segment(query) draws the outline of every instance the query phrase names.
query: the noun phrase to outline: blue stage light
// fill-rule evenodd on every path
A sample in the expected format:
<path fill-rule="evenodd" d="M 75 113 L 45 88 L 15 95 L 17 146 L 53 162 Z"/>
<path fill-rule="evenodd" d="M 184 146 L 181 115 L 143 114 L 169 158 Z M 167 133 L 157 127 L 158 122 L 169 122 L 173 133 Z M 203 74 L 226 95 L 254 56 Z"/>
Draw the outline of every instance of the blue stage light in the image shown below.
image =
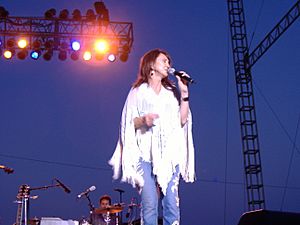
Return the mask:
<path fill-rule="evenodd" d="M 30 55 L 32 59 L 37 60 L 40 56 L 40 52 L 38 51 L 32 51 Z"/>
<path fill-rule="evenodd" d="M 76 51 L 80 50 L 80 48 L 81 46 L 79 41 L 72 41 L 71 45 L 72 49 L 72 50 Z"/>

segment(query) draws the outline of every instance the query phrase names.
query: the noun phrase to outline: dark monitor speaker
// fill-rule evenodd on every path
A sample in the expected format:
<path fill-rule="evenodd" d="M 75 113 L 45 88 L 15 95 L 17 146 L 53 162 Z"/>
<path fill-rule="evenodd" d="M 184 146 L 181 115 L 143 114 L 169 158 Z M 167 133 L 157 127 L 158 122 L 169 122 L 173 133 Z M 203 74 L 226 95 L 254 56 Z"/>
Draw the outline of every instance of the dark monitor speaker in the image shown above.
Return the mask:
<path fill-rule="evenodd" d="M 300 225 L 300 213 L 286 212 L 279 211 L 261 210 L 255 210 L 257 211 L 252 211 L 244 213 L 241 217 L 239 221 L 238 225 Z"/>

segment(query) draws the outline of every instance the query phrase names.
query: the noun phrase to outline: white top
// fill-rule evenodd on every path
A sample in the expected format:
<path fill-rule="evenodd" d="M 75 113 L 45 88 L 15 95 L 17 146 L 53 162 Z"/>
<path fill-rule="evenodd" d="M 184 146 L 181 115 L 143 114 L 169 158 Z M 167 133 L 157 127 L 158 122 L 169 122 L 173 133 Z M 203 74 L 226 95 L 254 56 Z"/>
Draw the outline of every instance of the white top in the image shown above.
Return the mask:
<path fill-rule="evenodd" d="M 122 171 L 122 180 L 132 184 L 134 187 L 137 186 L 143 187 L 144 182 L 142 177 L 137 170 L 140 157 L 143 161 L 152 162 L 153 170 L 153 174 L 157 176 L 157 181 L 161 188 L 163 193 L 166 193 L 167 186 L 174 172 L 177 165 L 179 165 L 179 171 L 183 178 L 187 182 L 193 182 L 195 177 L 194 162 L 194 150 L 192 134 L 192 119 L 191 112 L 189 112 L 188 120 L 184 127 L 181 127 L 180 110 L 179 104 L 172 91 L 162 88 L 159 94 L 156 94 L 148 84 L 144 83 L 137 88 L 131 89 L 129 93 L 123 109 L 120 130 L 119 139 L 114 153 L 109 163 L 114 167 L 114 179 L 118 178 Z M 150 128 L 142 127 L 135 131 L 133 119 L 149 113 L 155 113 L 160 116 L 154 122 L 154 126 Z"/>

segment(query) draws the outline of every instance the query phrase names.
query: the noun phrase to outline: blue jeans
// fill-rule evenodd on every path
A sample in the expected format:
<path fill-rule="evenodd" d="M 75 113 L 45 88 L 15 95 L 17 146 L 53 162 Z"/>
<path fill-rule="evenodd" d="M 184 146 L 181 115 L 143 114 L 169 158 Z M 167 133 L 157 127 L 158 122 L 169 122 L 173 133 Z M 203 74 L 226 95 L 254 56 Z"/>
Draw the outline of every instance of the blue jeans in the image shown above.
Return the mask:
<path fill-rule="evenodd" d="M 142 225 L 158 225 L 158 200 L 161 193 L 162 197 L 163 219 L 163 225 L 179 225 L 180 214 L 179 207 L 178 187 L 179 183 L 179 175 L 178 166 L 176 167 L 176 171 L 173 175 L 171 180 L 168 185 L 166 195 L 163 195 L 160 191 L 157 185 L 155 176 L 153 175 L 151 163 L 146 162 L 142 161 L 139 169 L 143 171 L 144 186 L 141 191 L 142 208 L 141 211 Z"/>

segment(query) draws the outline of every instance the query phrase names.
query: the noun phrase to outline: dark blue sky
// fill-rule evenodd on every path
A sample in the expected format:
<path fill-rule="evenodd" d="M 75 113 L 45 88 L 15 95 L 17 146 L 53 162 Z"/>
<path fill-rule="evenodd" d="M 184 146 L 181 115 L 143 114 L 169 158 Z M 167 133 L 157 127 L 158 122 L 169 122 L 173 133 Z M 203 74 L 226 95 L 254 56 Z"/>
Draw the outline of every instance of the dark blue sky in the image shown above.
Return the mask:
<path fill-rule="evenodd" d="M 22 61 L 16 59 L 8 61 L 0 57 L 0 163 L 15 169 L 13 174 L 8 175 L 0 171 L 0 224 L 11 224 L 15 221 L 17 206 L 14 202 L 20 185 L 25 184 L 35 187 L 51 185 L 55 176 L 73 190 L 67 195 L 61 188 L 33 191 L 39 198 L 31 201 L 30 210 L 31 217 L 59 217 L 63 219 L 79 219 L 83 216 L 88 216 L 88 208 L 86 199 L 76 201 L 76 195 L 92 185 L 98 187 L 90 196 L 95 205 L 102 194 L 111 194 L 114 203 L 119 201 L 119 195 L 113 188 L 121 188 L 125 190 L 123 198 L 127 205 L 132 197 L 138 198 L 136 191 L 126 184 L 121 184 L 111 179 L 112 172 L 107 163 L 115 148 L 122 107 L 130 87 L 136 76 L 140 57 L 148 50 L 159 47 L 169 51 L 173 59 L 175 68 L 187 71 L 198 83 L 190 87 L 196 160 L 197 181 L 192 184 L 180 183 L 182 225 L 194 224 L 227 225 L 237 224 L 242 213 L 247 211 L 239 121 L 229 33 L 226 1 L 190 1 L 168 0 L 138 1 L 134 0 L 108 1 L 104 2 L 110 12 L 111 20 L 133 22 L 134 30 L 134 41 L 132 51 L 127 62 L 103 63 L 90 63 L 68 60 L 64 62 L 52 58 L 51 62 L 26 60 Z M 296 21 L 256 64 L 253 69 L 254 88 L 261 152 L 267 209 L 300 212 L 300 185 L 299 178 L 300 142 L 297 124 L 300 117 L 300 75 L 300 38 L 300 22 Z M 253 34 L 250 50 L 254 48 L 296 1 L 292 0 L 278 1 L 244 0 L 249 43 Z M 45 10 L 54 7 L 58 11 L 65 8 L 72 10 L 79 7 L 84 13 L 88 8 L 93 8 L 94 1 L 80 0 L 69 1 L 65 0 L 40 1 L 40 0 L 15 1 L 1 0 L 0 3 L 9 11 L 11 16 L 42 16 Z"/>

